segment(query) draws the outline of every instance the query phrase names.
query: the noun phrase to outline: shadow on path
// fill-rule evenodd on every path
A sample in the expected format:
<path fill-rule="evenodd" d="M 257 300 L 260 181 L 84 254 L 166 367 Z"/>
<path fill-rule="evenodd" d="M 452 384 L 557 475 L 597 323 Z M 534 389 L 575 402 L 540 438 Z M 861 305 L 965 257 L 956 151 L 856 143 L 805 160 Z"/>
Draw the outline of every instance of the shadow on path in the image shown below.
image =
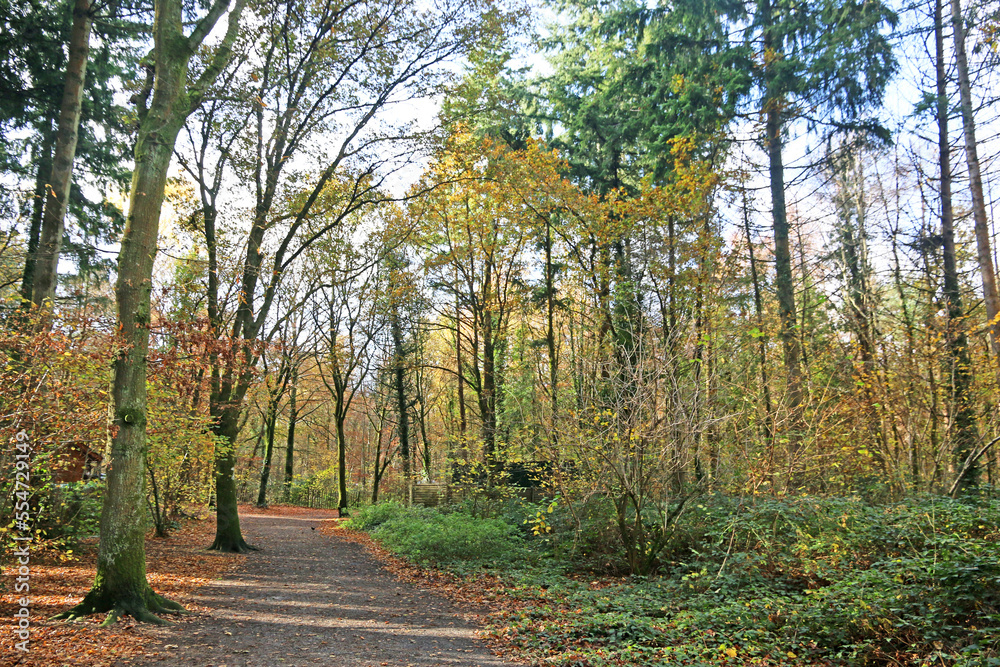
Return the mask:
<path fill-rule="evenodd" d="M 439 595 L 398 581 L 356 543 L 320 535 L 321 518 L 245 515 L 240 518 L 247 540 L 263 551 L 250 554 L 244 565 L 224 579 L 199 590 L 193 601 L 212 610 L 207 614 L 183 618 L 177 625 L 154 630 L 156 637 L 145 657 L 130 664 L 136 667 L 149 667 L 163 664 L 224 667 L 264 667 L 320 665 L 356 667 L 460 665 L 470 667 L 501 667 L 509 664 L 492 655 L 474 635 L 474 625 L 470 616 Z"/>

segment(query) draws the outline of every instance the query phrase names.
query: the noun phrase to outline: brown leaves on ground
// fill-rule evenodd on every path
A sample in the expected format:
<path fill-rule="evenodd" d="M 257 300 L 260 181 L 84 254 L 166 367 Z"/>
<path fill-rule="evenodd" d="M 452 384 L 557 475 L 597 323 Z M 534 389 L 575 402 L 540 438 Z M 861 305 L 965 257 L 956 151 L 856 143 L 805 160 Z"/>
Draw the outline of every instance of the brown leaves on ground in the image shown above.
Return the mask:
<path fill-rule="evenodd" d="M 6 567 L 3 594 L 0 598 L 0 666 L 51 667 L 73 666 L 110 667 L 142 653 L 149 636 L 147 627 L 128 617 L 108 629 L 98 628 L 105 615 L 94 615 L 78 623 L 51 622 L 49 618 L 79 602 L 92 586 L 96 573 L 96 543 L 89 543 L 81 549 L 77 560 L 68 563 L 51 554 L 32 554 L 30 590 L 30 650 L 26 653 L 16 650 L 14 634 L 18 595 L 13 590 L 14 579 Z M 245 556 L 206 551 L 214 536 L 215 522 L 210 519 L 188 521 L 167 539 L 147 537 L 146 545 L 148 581 L 156 592 L 184 605 L 188 612 L 198 613 L 206 610 L 191 603 L 191 593 L 240 564 Z"/>

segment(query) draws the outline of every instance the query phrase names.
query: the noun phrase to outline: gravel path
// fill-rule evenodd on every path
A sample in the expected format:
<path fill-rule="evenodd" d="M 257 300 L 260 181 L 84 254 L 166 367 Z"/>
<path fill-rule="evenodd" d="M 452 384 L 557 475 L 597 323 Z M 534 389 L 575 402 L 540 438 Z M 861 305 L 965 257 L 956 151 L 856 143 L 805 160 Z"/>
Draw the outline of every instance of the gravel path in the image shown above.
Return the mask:
<path fill-rule="evenodd" d="M 320 535 L 321 513 L 317 517 L 253 515 L 240 516 L 246 540 L 263 551 L 251 554 L 242 567 L 219 582 L 199 590 L 195 603 L 212 609 L 210 613 L 183 619 L 178 625 L 154 629 L 155 638 L 142 661 L 130 663 L 135 667 L 150 667 L 164 664 L 203 667 L 287 667 L 313 665 L 353 667 L 428 666 L 502 667 L 509 664 L 492 655 L 475 636 L 473 617 L 433 592 L 398 581 L 358 544 Z"/>

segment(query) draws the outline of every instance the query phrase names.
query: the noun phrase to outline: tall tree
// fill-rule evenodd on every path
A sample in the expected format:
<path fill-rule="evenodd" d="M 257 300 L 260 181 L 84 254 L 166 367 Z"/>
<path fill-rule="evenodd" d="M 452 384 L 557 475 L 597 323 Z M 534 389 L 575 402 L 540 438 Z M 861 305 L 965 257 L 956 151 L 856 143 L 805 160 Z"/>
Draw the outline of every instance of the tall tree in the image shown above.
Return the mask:
<path fill-rule="evenodd" d="M 71 619 L 93 613 L 109 612 L 104 624 L 111 624 L 125 613 L 141 621 L 162 622 L 156 613 L 180 610 L 180 606 L 154 593 L 146 578 L 143 496 L 146 457 L 147 369 L 151 315 L 152 268 L 156 254 L 160 215 L 168 170 L 176 138 L 188 115 L 199 106 L 207 90 L 228 62 L 245 0 L 237 0 L 230 10 L 228 0 L 215 0 L 187 35 L 184 31 L 184 3 L 180 0 L 157 0 L 153 27 L 154 45 L 152 55 L 152 99 L 147 109 L 143 103 L 139 110 L 140 125 L 135 147 L 135 160 L 126 230 L 119 258 L 116 294 L 120 351 L 115 359 L 112 392 L 112 415 L 114 430 L 111 446 L 111 458 L 102 510 L 95 584 L 82 602 L 58 617 Z M 190 62 L 225 12 L 229 10 L 227 31 L 203 69 L 192 82 L 187 76 Z"/>
<path fill-rule="evenodd" d="M 823 122 L 834 132 L 850 128 L 885 136 L 885 131 L 872 122 L 863 122 L 863 113 L 880 103 L 886 86 L 897 67 L 889 40 L 881 29 L 896 24 L 896 15 L 882 2 L 857 2 L 853 0 L 824 0 L 812 3 L 800 3 L 789 0 L 758 0 L 753 8 L 746 38 L 747 45 L 758 54 L 755 82 L 759 91 L 759 106 L 765 118 L 763 143 L 768 159 L 775 266 L 775 280 L 789 405 L 792 411 L 791 458 L 797 457 L 800 437 L 800 409 L 805 398 L 801 348 L 797 323 L 788 216 L 785 196 L 786 188 L 783 149 L 788 125 L 796 119 L 811 118 L 818 111 L 827 114 Z"/>
<path fill-rule="evenodd" d="M 298 373 L 298 368 L 294 366 L 291 370 L 288 412 L 288 425 L 286 435 L 285 462 L 284 468 L 283 495 L 286 502 L 290 501 L 294 477 L 295 431 L 301 408 L 297 401 Z"/>
<path fill-rule="evenodd" d="M 407 377 L 408 354 L 404 337 L 400 299 L 396 287 L 400 273 L 398 269 L 394 272 L 397 280 L 390 279 L 390 288 L 388 317 L 393 348 L 393 380 L 396 402 L 397 432 L 399 443 L 399 451 L 402 461 L 404 482 L 408 484 L 412 482 L 412 458 L 410 444 L 410 433 L 409 416 L 410 406 Z M 398 265 L 398 261 L 393 258 L 392 263 Z"/>
<path fill-rule="evenodd" d="M 297 365 L 299 361 L 291 326 L 286 324 L 282 329 L 277 351 L 278 359 L 278 367 L 276 371 L 269 367 L 269 355 L 265 352 L 262 356 L 262 372 L 264 377 L 266 400 L 263 425 L 264 451 L 258 491 L 257 507 L 267 506 L 267 494 L 273 458 L 276 427 L 281 403 L 292 377 L 293 366 Z"/>
<path fill-rule="evenodd" d="M 355 399 L 368 379 L 374 362 L 373 347 L 385 323 L 379 293 L 384 287 L 380 272 L 372 268 L 372 255 L 351 248 L 345 237 L 319 244 L 326 251 L 314 270 L 314 276 L 322 285 L 315 292 L 312 316 L 318 340 L 316 360 L 317 371 L 332 400 L 332 412 L 337 441 L 338 509 L 345 516 L 349 505 L 346 456 L 349 444 L 346 429 L 346 423 Z M 365 246 L 369 252 L 378 248 L 370 244 Z M 355 229 L 344 230 L 347 236 Z"/>
<path fill-rule="evenodd" d="M 960 481 L 959 489 L 964 490 L 978 483 L 978 470 L 972 457 L 979 439 L 972 394 L 973 368 L 968 347 L 966 315 L 962 300 L 956 250 L 952 193 L 951 147 L 948 126 L 949 112 L 944 41 L 944 21 L 943 0 L 935 0 L 934 17 L 936 104 L 935 109 L 938 128 L 938 157 L 940 177 L 940 231 L 942 243 L 943 291 L 947 306 L 947 333 L 952 398 L 954 406 L 954 467 L 960 472 L 968 460 L 971 466 Z M 966 114 L 966 102 L 970 94 L 966 59 L 963 52 L 959 57 L 959 69 L 962 113 L 967 152 L 971 143 L 972 151 L 968 156 L 974 200 L 974 215 L 977 243 L 980 239 L 982 184 L 979 174 L 972 117 Z M 964 49 L 964 38 L 960 14 L 953 22 L 956 51 Z M 993 269 L 987 237 L 986 244 L 988 269 Z M 988 285 L 990 270 L 983 273 L 984 291 Z M 996 328 L 991 331 L 992 344 L 996 345 Z M 952 2 L 952 11 L 960 10 L 957 2 Z M 983 256 L 981 244 L 979 258 L 982 265 Z M 989 318 L 990 302 L 987 298 L 987 314 Z"/>
<path fill-rule="evenodd" d="M 888 476 L 888 438 L 882 422 L 881 403 L 882 399 L 881 378 L 877 365 L 878 345 L 878 328 L 875 320 L 877 300 L 869 254 L 868 214 L 870 206 L 866 194 L 868 184 L 865 179 L 864 166 L 865 155 L 860 148 L 848 146 L 845 150 L 836 151 L 830 156 L 832 180 L 835 190 L 833 198 L 837 217 L 833 245 L 833 252 L 843 288 L 843 306 L 846 323 L 854 337 L 857 356 L 861 359 L 855 370 L 855 385 L 865 424 L 874 446 L 870 447 L 884 474 Z"/>
<path fill-rule="evenodd" d="M 503 388 L 504 354 L 511 314 L 516 308 L 524 281 L 524 258 L 521 247 L 527 238 L 526 216 L 531 215 L 516 198 L 513 172 L 522 163 L 501 145 L 490 141 L 480 142 L 472 135 L 459 131 L 450 137 L 447 151 L 442 152 L 427 178 L 428 195 L 414 204 L 411 214 L 419 226 L 425 269 L 438 290 L 456 303 L 456 313 L 452 320 L 462 358 L 458 372 L 476 394 L 483 459 L 490 467 L 497 463 Z M 518 175 L 528 177 L 529 166 Z"/>
<path fill-rule="evenodd" d="M 997 366 L 997 377 L 1000 378 L 1000 302 L 992 253 L 978 149 L 966 43 L 966 28 L 960 0 L 951 0 L 951 18 L 960 95 L 960 104 L 963 128 L 963 133 L 973 208 L 974 228 L 977 245 L 977 252 L 990 340 L 994 361 Z"/>
<path fill-rule="evenodd" d="M 64 90 L 59 113 L 55 145 L 52 160 L 52 171 L 44 197 L 44 210 L 37 254 L 35 260 L 32 301 L 37 307 L 54 298 L 58 263 L 64 228 L 67 203 L 76 152 L 90 42 L 92 11 L 90 0 L 75 0 L 72 25 L 68 46 L 69 57 L 66 70 Z"/>
<path fill-rule="evenodd" d="M 569 23 L 548 41 L 555 73 L 539 82 L 538 88 L 545 101 L 540 116 L 550 124 L 556 121 L 562 130 L 549 141 L 567 156 L 572 179 L 587 192 L 605 196 L 635 196 L 645 178 L 660 185 L 669 180 L 674 166 L 671 142 L 682 136 L 699 138 L 698 157 L 713 155 L 721 159 L 725 130 L 749 84 L 743 51 L 730 41 L 727 19 L 737 17 L 742 6 L 725 0 L 712 3 L 710 12 L 700 3 L 645 3 L 623 0 L 607 3 L 591 0 L 575 0 L 564 5 L 569 13 Z M 594 246 L 602 274 L 595 286 L 604 314 L 600 332 L 619 361 L 628 364 L 629 349 L 642 325 L 640 288 L 643 252 L 633 246 L 637 241 L 624 232 L 630 226 L 615 213 L 600 223 L 586 243 Z"/>
<path fill-rule="evenodd" d="M 0 46 L 5 72 L 16 72 L 18 76 L 0 77 L 0 171 L 8 175 L 5 185 L 29 181 L 32 195 L 28 198 L 22 218 L 27 221 L 21 291 L 22 305 L 31 304 L 47 184 L 58 190 L 69 172 L 66 149 L 75 141 L 73 170 L 77 176 L 66 184 L 62 201 L 48 196 L 49 204 L 60 203 L 71 210 L 76 223 L 65 236 L 71 242 L 62 250 L 76 261 L 81 275 L 110 268 L 110 260 L 101 259 L 93 244 L 116 242 L 122 220 L 113 207 L 87 199 L 87 191 L 80 185 L 116 183 L 124 187 L 130 172 L 120 158 L 133 128 L 127 126 L 125 109 L 120 105 L 120 81 L 137 67 L 135 23 L 126 29 L 125 14 L 147 15 L 150 8 L 132 3 L 80 3 L 63 0 L 29 0 L 12 9 L 0 4 Z M 95 17 L 100 38 L 91 48 L 85 36 Z M 63 138 L 60 163 L 53 175 L 53 154 L 59 132 Z M 73 122 L 73 99 L 77 96 L 77 120 Z M 84 51 L 92 49 L 97 56 L 88 59 Z M 2 189 L 2 198 L 17 191 L 18 186 L 12 191 Z"/>

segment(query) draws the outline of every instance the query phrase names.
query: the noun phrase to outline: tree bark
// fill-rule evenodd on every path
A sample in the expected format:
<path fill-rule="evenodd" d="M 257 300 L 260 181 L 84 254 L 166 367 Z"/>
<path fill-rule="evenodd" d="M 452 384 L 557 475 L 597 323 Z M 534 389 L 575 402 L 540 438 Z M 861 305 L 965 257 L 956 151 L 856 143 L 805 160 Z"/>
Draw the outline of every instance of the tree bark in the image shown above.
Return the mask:
<path fill-rule="evenodd" d="M 202 96 L 227 61 L 236 35 L 244 0 L 236 0 L 225 36 L 196 83 L 188 85 L 188 63 L 228 6 L 228 0 L 217 0 L 189 37 L 183 34 L 183 3 L 179 0 L 158 0 L 153 24 L 155 81 L 150 109 L 140 109 L 140 125 L 135 148 L 135 164 L 129 198 L 130 206 L 118 264 L 116 291 L 120 350 L 113 362 L 111 464 L 103 500 L 96 576 L 93 588 L 80 604 L 57 617 L 70 620 L 91 613 L 110 612 L 104 624 L 112 623 L 125 613 L 141 621 L 163 623 L 155 613 L 180 610 L 180 606 L 156 595 L 146 580 L 144 538 L 144 484 L 146 467 L 147 367 L 150 327 L 150 303 L 153 263 L 156 255 L 159 220 L 167 174 L 177 135 L 187 116 L 200 104 Z"/>
<path fill-rule="evenodd" d="M 983 287 L 985 308 L 988 322 L 990 343 L 997 372 L 1000 378 L 1000 304 L 992 255 L 989 228 L 976 138 L 970 78 L 965 43 L 965 29 L 960 0 L 951 0 L 952 20 L 958 78 L 966 153 L 973 204 L 974 228 L 977 244 L 977 253 Z M 974 470 L 966 473 L 966 479 L 974 478 Z"/>
<path fill-rule="evenodd" d="M 296 396 L 298 373 L 297 368 L 293 368 L 292 372 L 290 393 L 289 396 L 289 413 L 286 443 L 284 474 L 284 497 L 286 501 L 290 500 L 294 474 L 295 429 L 297 418 L 297 413 Z"/>
<path fill-rule="evenodd" d="M 483 344 L 481 391 L 479 397 L 484 461 L 487 467 L 489 479 L 493 478 L 493 468 L 496 462 L 495 457 L 497 425 L 496 338 L 494 317 L 492 307 L 492 262 L 486 260 L 483 279 L 484 292 L 481 304 L 482 308 L 479 314 Z"/>
<path fill-rule="evenodd" d="M 41 306 L 48 301 L 50 306 L 55 293 L 58 264 L 77 143 L 89 50 L 89 39 L 92 21 L 90 0 L 75 0 L 69 44 L 69 56 L 57 130 L 57 138 L 53 156 L 51 176 L 44 197 L 45 201 L 40 238 L 35 267 L 32 300 L 36 306 Z"/>
<path fill-rule="evenodd" d="M 267 491 L 272 463 L 277 416 L 277 406 L 276 401 L 270 400 L 268 406 L 268 411 L 266 421 L 265 449 L 263 465 L 261 471 L 259 489 L 257 503 L 258 507 L 267 507 Z"/>
<path fill-rule="evenodd" d="M 215 424 L 213 431 L 221 444 L 217 445 L 215 461 L 216 489 L 216 537 L 209 549 L 235 553 L 244 553 L 256 549 L 245 542 L 242 535 L 237 507 L 238 497 L 234 474 L 237 458 L 234 445 L 239 431 L 239 408 L 229 408 L 221 411 L 212 411 Z"/>
<path fill-rule="evenodd" d="M 790 466 L 790 485 L 798 486 L 800 476 L 793 472 L 801 445 L 800 414 L 803 396 L 802 391 L 801 351 L 797 334 L 793 276 L 792 271 L 782 155 L 782 121 L 781 114 L 784 100 L 777 88 L 773 66 L 768 65 L 766 73 L 767 85 L 765 94 L 766 132 L 766 145 L 769 161 L 770 186 L 775 253 L 775 278 L 780 320 L 780 337 L 782 342 L 790 420 L 788 437 Z M 775 50 L 770 0 L 765 0 L 763 7 L 765 26 L 763 34 L 765 53 L 774 54 Z"/>
<path fill-rule="evenodd" d="M 28 235 L 25 263 L 22 273 L 22 281 L 20 291 L 22 308 L 28 308 L 33 303 L 32 299 L 36 262 L 43 217 L 46 192 L 46 181 L 52 170 L 52 155 L 55 138 L 52 128 L 52 120 L 47 118 L 42 129 L 42 142 L 34 156 L 36 161 L 36 179 L 32 204 L 31 220 Z"/>
<path fill-rule="evenodd" d="M 397 429 L 399 440 L 400 455 L 402 459 L 404 481 L 408 485 L 412 480 L 411 456 L 409 437 L 408 398 L 405 385 L 405 351 L 399 304 L 394 301 L 391 305 L 390 320 L 390 331 L 393 343 L 394 353 L 393 378 L 396 397 Z"/>
<path fill-rule="evenodd" d="M 337 413 L 336 423 L 338 444 L 338 514 L 345 517 L 349 504 L 347 485 L 346 456 L 347 443 L 345 430 L 346 410 Z"/>
<path fill-rule="evenodd" d="M 935 38 L 937 110 L 940 174 L 941 224 L 944 294 L 947 303 L 948 317 L 947 339 L 951 366 L 951 390 L 954 407 L 954 437 L 953 460 L 956 470 L 960 470 L 967 461 L 971 461 L 970 466 L 958 482 L 957 489 L 960 493 L 975 485 L 978 480 L 978 461 L 970 459 L 979 437 L 971 398 L 972 384 L 972 364 L 969 353 L 964 310 L 962 302 L 957 264 L 952 201 L 947 87 L 944 46 L 944 26 L 942 0 L 935 0 Z M 971 113 L 966 120 L 965 111 L 968 89 L 967 63 L 962 96 L 963 119 L 971 123 Z M 960 36 L 960 15 L 955 29 L 956 49 L 965 41 Z M 976 213 L 977 241 L 980 221 Z M 970 128 L 966 127 L 966 141 L 970 139 Z M 992 264 L 987 246 L 987 260 L 992 270 Z M 956 2 L 952 2 L 953 11 L 960 11 Z M 973 134 L 971 148 L 975 152 L 975 139 Z M 982 187 L 979 179 L 979 196 L 982 197 Z M 970 154 L 970 173 L 974 155 Z M 981 200 L 973 205 L 978 210 Z M 984 289 L 986 284 L 986 276 L 984 272 Z M 964 52 L 960 59 L 964 63 Z"/>
<path fill-rule="evenodd" d="M 545 242 L 544 246 L 545 256 L 546 317 L 546 341 L 548 352 L 550 419 L 550 428 L 549 439 L 553 454 L 558 453 L 558 361 L 554 323 L 555 298 L 552 227 L 551 215 L 545 217 Z"/>
<path fill-rule="evenodd" d="M 464 459 L 468 463 L 469 455 L 467 444 L 467 415 L 466 411 L 464 371 L 462 357 L 462 341 L 461 310 L 458 295 L 456 291 L 455 312 L 456 340 L 456 363 L 457 385 L 457 394 L 459 413 L 459 447 Z"/>
<path fill-rule="evenodd" d="M 757 329 L 758 358 L 765 413 L 762 421 L 768 454 L 768 478 L 773 476 L 774 435 L 773 412 L 767 368 L 767 349 L 769 345 L 769 338 L 766 333 L 763 312 L 763 302 L 759 276 L 750 227 L 750 211 L 745 187 L 742 191 L 743 201 L 743 223 L 745 235 L 747 240 L 755 309 L 755 321 Z M 771 479 L 772 489 L 773 493 L 773 479 Z"/>

